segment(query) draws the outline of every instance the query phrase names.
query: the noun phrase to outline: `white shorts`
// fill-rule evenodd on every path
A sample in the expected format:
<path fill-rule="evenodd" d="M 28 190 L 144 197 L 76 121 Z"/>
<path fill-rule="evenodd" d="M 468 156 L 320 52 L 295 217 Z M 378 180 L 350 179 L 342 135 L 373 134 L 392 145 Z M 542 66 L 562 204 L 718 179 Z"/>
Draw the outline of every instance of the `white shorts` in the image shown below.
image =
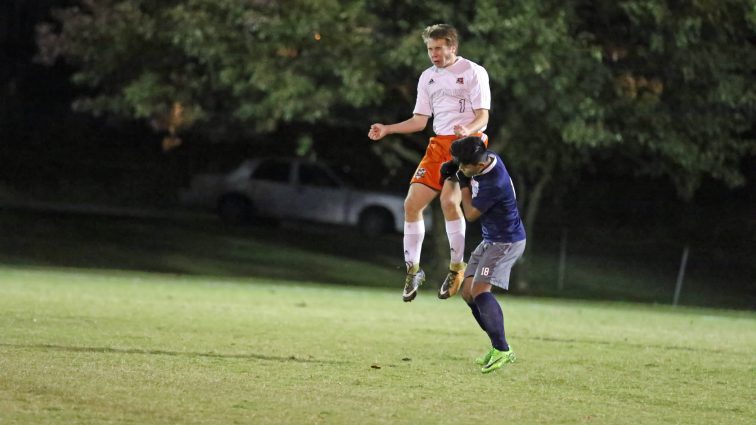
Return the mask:
<path fill-rule="evenodd" d="M 512 243 L 502 242 L 481 242 L 472 253 L 469 259 L 468 264 L 465 270 L 465 277 L 474 276 L 473 283 L 480 282 L 485 282 L 503 289 L 508 290 L 511 269 L 515 263 L 522 255 L 525 249 L 526 243 L 526 239 Z"/>

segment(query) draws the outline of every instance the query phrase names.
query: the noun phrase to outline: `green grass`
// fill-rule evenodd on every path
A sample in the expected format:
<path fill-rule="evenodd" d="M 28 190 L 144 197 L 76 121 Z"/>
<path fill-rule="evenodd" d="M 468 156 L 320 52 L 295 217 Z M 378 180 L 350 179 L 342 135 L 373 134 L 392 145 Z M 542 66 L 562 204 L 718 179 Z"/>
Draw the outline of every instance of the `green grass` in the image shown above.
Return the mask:
<path fill-rule="evenodd" d="M 756 368 L 756 316 L 753 312 L 665 307 L 635 304 L 567 301 L 501 296 L 509 340 L 519 355 L 518 362 L 483 376 L 472 360 L 487 349 L 487 340 L 459 299 L 440 301 L 426 290 L 411 304 L 402 303 L 398 289 L 362 288 L 258 279 L 193 277 L 144 273 L 17 267 L 0 267 L 0 423 L 5 424 L 186 424 L 283 423 L 372 424 L 458 424 L 469 423 L 566 424 L 600 423 L 605 424 L 751 424 L 756 414 L 754 399 Z"/>
<path fill-rule="evenodd" d="M 254 277 L 378 287 L 396 287 L 403 282 L 402 235 L 392 235 L 368 241 L 354 229 L 330 226 L 289 223 L 233 228 L 225 227 L 213 216 L 181 216 L 158 218 L 140 218 L 36 211 L 0 208 L 0 264 L 26 266 L 145 271 L 201 276 Z M 564 289 L 558 291 L 558 245 L 546 239 L 531 241 L 528 295 L 668 304 L 672 302 L 680 253 L 667 247 L 662 251 L 673 253 L 663 258 L 651 250 L 653 244 L 644 243 L 640 249 L 628 250 L 621 242 L 589 238 L 585 242 L 573 234 L 568 259 Z M 726 262 L 702 263 L 700 259 L 704 252 L 695 247 L 691 252 L 690 265 L 680 299 L 681 305 L 749 309 L 756 309 L 756 282 L 749 270 L 731 266 Z M 432 285 L 438 284 L 446 273 L 446 257 L 435 267 L 428 265 L 434 250 L 427 236 L 423 252 L 423 266 Z M 471 251 L 480 240 L 480 231 L 473 224 L 468 227 L 467 250 Z M 729 269 L 740 270 L 733 277 L 728 275 Z"/>
<path fill-rule="evenodd" d="M 370 286 L 378 286 L 404 278 L 397 268 L 389 266 L 396 257 L 389 254 L 401 251 L 401 240 L 396 236 L 365 242 L 354 230 L 332 227 L 291 224 L 232 228 L 223 226 L 215 216 L 190 218 L 138 218 L 56 213 L 4 211 L 0 208 L 0 263 L 27 266 L 55 266 L 130 270 L 199 275 L 230 276 L 249 276 Z"/>

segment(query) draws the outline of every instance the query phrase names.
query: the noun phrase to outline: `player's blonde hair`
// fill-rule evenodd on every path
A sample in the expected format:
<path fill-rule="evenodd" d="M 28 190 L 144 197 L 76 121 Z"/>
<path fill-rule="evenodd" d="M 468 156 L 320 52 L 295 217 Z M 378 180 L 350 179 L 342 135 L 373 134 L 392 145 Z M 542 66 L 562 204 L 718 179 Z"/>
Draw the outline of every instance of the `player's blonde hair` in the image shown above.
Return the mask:
<path fill-rule="evenodd" d="M 458 47 L 458 32 L 454 27 L 448 24 L 437 24 L 426 27 L 422 35 L 423 41 L 427 44 L 431 40 L 438 40 L 442 39 L 446 41 L 447 45 L 451 47 Z"/>

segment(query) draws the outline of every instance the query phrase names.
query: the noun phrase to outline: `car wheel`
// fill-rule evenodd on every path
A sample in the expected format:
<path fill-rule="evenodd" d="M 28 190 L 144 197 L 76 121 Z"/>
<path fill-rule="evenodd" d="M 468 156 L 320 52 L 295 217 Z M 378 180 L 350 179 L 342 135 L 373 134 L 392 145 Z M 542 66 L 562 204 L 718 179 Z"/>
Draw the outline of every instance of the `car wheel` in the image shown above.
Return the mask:
<path fill-rule="evenodd" d="M 218 202 L 218 213 L 224 224 L 231 225 L 238 225 L 245 224 L 250 222 L 253 214 L 253 210 L 252 203 L 244 196 L 237 194 L 232 194 L 228 195 L 224 195 Z"/>
<path fill-rule="evenodd" d="M 393 218 L 389 211 L 379 208 L 371 208 L 361 213 L 359 221 L 359 228 L 364 235 L 370 237 L 377 237 L 390 232 L 392 228 Z"/>

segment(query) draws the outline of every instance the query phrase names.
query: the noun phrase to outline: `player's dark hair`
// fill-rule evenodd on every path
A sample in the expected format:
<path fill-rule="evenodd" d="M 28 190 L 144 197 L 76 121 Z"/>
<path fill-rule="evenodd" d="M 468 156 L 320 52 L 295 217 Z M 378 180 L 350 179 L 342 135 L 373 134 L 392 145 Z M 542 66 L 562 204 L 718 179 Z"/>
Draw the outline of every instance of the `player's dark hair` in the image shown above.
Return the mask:
<path fill-rule="evenodd" d="M 481 138 L 476 136 L 469 136 L 457 140 L 452 143 L 450 150 L 451 155 L 461 164 L 469 165 L 484 162 L 487 156 L 485 144 Z"/>

